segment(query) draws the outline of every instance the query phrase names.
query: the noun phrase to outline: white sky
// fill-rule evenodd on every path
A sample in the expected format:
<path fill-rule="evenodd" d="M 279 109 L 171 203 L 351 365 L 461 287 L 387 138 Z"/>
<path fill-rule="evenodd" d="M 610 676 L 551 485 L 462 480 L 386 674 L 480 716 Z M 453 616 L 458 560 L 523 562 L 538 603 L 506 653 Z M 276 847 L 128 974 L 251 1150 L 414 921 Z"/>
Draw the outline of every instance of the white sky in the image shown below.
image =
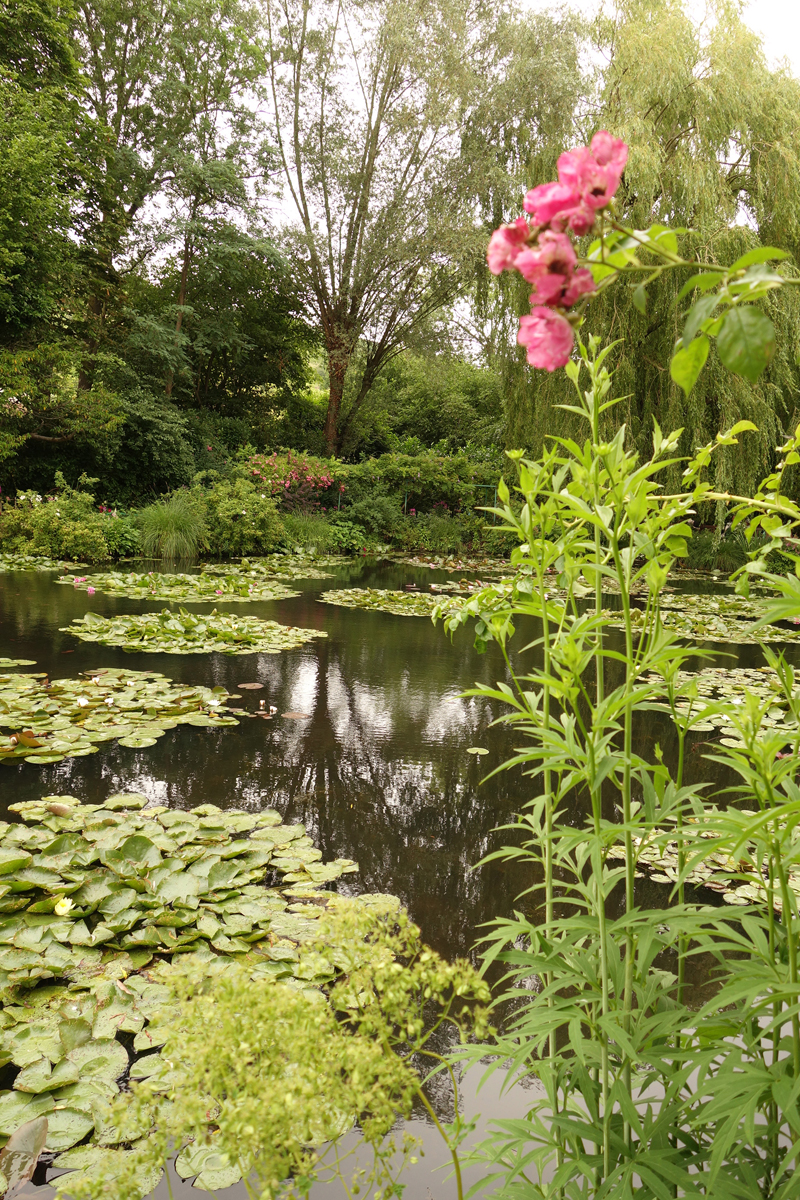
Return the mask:
<path fill-rule="evenodd" d="M 744 17 L 747 24 L 762 37 L 767 58 L 771 66 L 775 67 L 784 60 L 788 60 L 792 73 L 800 78 L 800 0 L 746 0 L 744 7 Z M 566 0 L 567 6 L 589 14 L 599 7 L 600 0 Z M 562 0 L 522 0 L 523 6 L 539 9 L 562 7 Z M 705 8 L 704 0 L 688 0 L 689 10 L 696 10 L 698 18 L 702 18 Z"/>
<path fill-rule="evenodd" d="M 771 65 L 776 65 L 785 58 L 789 61 L 793 74 L 800 76 L 800 3 L 796 0 L 750 0 L 745 9 L 745 19 L 748 25 L 762 37 L 766 53 Z"/>

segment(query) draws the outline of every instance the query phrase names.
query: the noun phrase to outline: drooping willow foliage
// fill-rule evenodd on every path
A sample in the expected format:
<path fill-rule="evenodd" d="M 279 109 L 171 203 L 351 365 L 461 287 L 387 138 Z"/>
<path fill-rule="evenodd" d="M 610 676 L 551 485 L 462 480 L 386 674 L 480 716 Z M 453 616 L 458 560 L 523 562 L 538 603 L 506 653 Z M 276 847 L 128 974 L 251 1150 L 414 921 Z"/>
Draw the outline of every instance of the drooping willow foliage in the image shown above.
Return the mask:
<path fill-rule="evenodd" d="M 741 21 L 738 6 L 721 0 L 709 6 L 710 18 L 698 28 L 688 17 L 680 0 L 622 0 L 592 28 L 594 47 L 606 60 L 595 81 L 595 98 L 576 123 L 574 142 L 586 141 L 596 128 L 608 128 L 631 145 L 629 164 L 618 196 L 622 221 L 643 229 L 656 220 L 691 231 L 681 238 L 681 251 L 702 261 L 728 263 L 757 243 L 779 246 L 800 263 L 800 81 L 767 66 L 759 40 Z M 717 461 L 715 485 L 747 495 L 768 468 L 772 449 L 800 419 L 800 369 L 795 361 L 800 343 L 800 297 L 792 287 L 764 302 L 776 329 L 778 350 L 771 366 L 756 386 L 725 371 L 713 355 L 688 400 L 670 379 L 668 364 L 689 300 L 677 305 L 677 294 L 689 272 L 669 272 L 649 287 L 646 314 L 635 309 L 630 288 L 619 284 L 590 305 L 583 335 L 596 334 L 605 341 L 622 339 L 614 352 L 615 394 L 627 397 L 608 417 L 611 426 L 626 422 L 632 443 L 644 451 L 650 442 L 654 417 L 664 430 L 684 428 L 683 453 L 744 417 L 760 429 Z M 527 310 L 527 285 L 508 276 L 479 285 L 479 305 L 491 328 L 491 345 L 505 380 L 507 444 L 538 454 L 546 436 L 573 434 L 572 417 L 556 406 L 569 401 L 565 378 L 529 369 L 515 345 L 517 316 Z M 543 181 L 535 162 L 525 183 L 529 186 Z M 790 258 L 786 273 L 797 273 Z"/>

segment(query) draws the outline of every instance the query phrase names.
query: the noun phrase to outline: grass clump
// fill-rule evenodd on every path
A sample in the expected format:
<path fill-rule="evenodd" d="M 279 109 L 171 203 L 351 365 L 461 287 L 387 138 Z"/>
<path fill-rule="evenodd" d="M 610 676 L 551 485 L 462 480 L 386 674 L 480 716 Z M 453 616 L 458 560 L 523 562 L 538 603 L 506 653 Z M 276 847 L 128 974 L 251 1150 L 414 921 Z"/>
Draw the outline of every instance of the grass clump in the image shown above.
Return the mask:
<path fill-rule="evenodd" d="M 191 559 L 196 556 L 199 550 L 207 546 L 207 527 L 203 509 L 194 496 L 185 491 L 176 491 L 166 498 L 156 501 L 141 510 L 139 517 L 141 530 L 141 549 L 145 556 L 175 561 Z"/>

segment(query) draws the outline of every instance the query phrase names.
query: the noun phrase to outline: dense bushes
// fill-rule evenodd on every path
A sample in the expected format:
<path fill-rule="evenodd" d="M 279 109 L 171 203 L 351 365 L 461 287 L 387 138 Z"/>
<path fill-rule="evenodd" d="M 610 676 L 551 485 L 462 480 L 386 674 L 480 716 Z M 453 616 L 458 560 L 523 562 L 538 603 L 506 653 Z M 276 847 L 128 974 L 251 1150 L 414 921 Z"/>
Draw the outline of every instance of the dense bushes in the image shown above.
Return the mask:
<path fill-rule="evenodd" d="M 203 551 L 221 557 L 266 554 L 281 548 L 313 548 L 322 553 L 353 553 L 389 545 L 414 553 L 459 554 L 465 551 L 498 553 L 502 543 L 478 509 L 494 501 L 494 485 L 498 472 L 494 462 L 475 463 L 464 455 L 391 453 L 353 465 L 288 451 L 267 455 L 254 454 L 249 448 L 235 462 L 218 462 L 218 469 L 200 472 L 188 483 L 125 517 L 97 505 L 89 489 L 99 482 L 82 477 L 77 488 L 69 488 L 59 471 L 55 496 L 47 498 L 23 492 L 1 517 L 0 536 L 4 549 L 95 561 L 139 553 L 169 559 L 191 559 Z"/>
<path fill-rule="evenodd" d="M 192 494 L 205 503 L 207 535 L 207 547 L 215 556 L 265 554 L 277 548 L 284 541 L 284 531 L 274 500 L 244 477 L 230 480 L 218 479 L 213 481 L 208 489 L 195 487 Z"/>
<path fill-rule="evenodd" d="M 56 558 L 96 562 L 137 551 L 139 543 L 138 532 L 133 521 L 112 511 L 98 510 L 92 493 L 85 489 L 97 482 L 81 476 L 77 488 L 68 487 L 61 473 L 56 473 L 56 496 L 44 497 L 36 493 L 20 493 L 14 504 L 5 506 L 0 516 L 0 546 L 4 552 L 47 555 Z"/>

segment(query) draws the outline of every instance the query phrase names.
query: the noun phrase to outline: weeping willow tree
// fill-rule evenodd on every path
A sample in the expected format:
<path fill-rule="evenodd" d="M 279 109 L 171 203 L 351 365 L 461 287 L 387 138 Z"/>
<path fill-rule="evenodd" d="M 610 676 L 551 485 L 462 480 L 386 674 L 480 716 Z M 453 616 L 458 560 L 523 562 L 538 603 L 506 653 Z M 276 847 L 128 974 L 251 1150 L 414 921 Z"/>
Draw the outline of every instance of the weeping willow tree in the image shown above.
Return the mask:
<path fill-rule="evenodd" d="M 783 70 L 769 70 L 758 38 L 743 23 L 738 4 L 712 0 L 706 22 L 699 26 L 689 18 L 680 0 L 620 0 L 612 13 L 600 16 L 593 30 L 594 43 L 606 61 L 596 80 L 596 101 L 576 125 L 575 142 L 587 140 L 597 128 L 607 128 L 630 144 L 629 163 L 617 198 L 622 221 L 641 229 L 656 221 L 690 230 L 682 239 L 683 253 L 703 261 L 730 262 L 758 242 L 779 246 L 800 261 L 800 83 Z M 777 440 L 800 420 L 800 373 L 796 361 L 800 328 L 800 297 L 796 288 L 785 289 L 764 303 L 776 327 L 778 349 L 772 364 L 756 386 L 728 373 L 713 356 L 688 400 L 669 378 L 669 361 L 689 300 L 678 305 L 677 294 L 686 276 L 672 272 L 650 287 L 646 312 L 636 310 L 629 287 L 618 285 L 590 305 L 585 330 L 606 340 L 622 339 L 615 352 L 616 393 L 627 397 L 609 419 L 627 423 L 631 439 L 642 448 L 649 444 L 653 418 L 665 429 L 684 428 L 685 451 L 745 416 L 760 430 L 718 461 L 718 486 L 745 492 L 762 476 Z M 530 370 L 514 345 L 517 316 L 527 310 L 527 285 L 506 275 L 495 285 L 488 280 L 482 296 L 485 314 L 492 316 L 492 344 L 506 379 L 507 443 L 538 452 L 545 435 L 572 432 L 569 415 L 555 407 L 567 398 L 565 376 Z M 527 181 L 529 186 L 543 180 L 535 168 Z"/>

